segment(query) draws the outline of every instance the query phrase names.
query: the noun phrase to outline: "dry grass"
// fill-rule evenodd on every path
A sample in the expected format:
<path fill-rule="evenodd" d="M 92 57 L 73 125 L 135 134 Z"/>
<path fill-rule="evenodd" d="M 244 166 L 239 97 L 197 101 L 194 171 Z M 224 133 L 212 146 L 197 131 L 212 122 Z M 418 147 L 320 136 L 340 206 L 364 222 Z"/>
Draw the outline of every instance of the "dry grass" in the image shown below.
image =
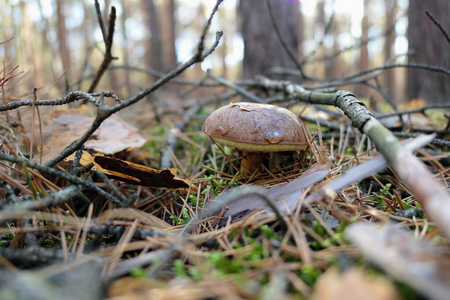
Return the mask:
<path fill-rule="evenodd" d="M 306 191 L 302 197 L 338 177 L 351 168 L 371 159 L 376 153 L 370 142 L 353 129 L 337 132 L 322 128 L 330 138 L 326 138 L 311 124 L 312 139 L 308 151 L 290 159 L 285 167 L 242 178 L 235 173 L 239 166 L 239 154 L 211 144 L 201 130 L 201 124 L 207 112 L 213 109 L 214 105 L 208 105 L 197 115 L 193 116 L 184 132 L 178 132 L 179 143 L 175 153 L 169 153 L 179 174 L 192 179 L 192 188 L 186 191 L 166 191 L 131 185 L 112 180 L 113 184 L 126 199 L 133 199 L 129 208 L 119 208 L 93 191 L 83 190 L 78 194 L 59 195 L 64 199 L 55 200 L 55 193 L 67 190 L 71 183 L 59 177 L 44 175 L 24 165 L 5 161 L 0 162 L 0 218 L 1 222 L 0 273 L 15 275 L 1 283 L 3 289 L 15 291 L 22 283 L 24 271 L 40 269 L 40 278 L 28 278 L 25 285 L 31 291 L 39 280 L 46 281 L 43 293 L 49 297 L 71 292 L 71 286 L 78 285 L 86 287 L 77 291 L 81 297 L 125 299 L 162 299 L 177 297 L 184 299 L 256 299 L 330 297 L 323 294 L 323 284 L 315 284 L 322 278 L 332 278 L 332 271 L 358 268 L 386 279 L 385 275 L 363 258 L 360 251 L 345 238 L 344 231 L 349 224 L 364 221 L 380 224 L 395 223 L 396 227 L 408 229 L 416 238 L 449 248 L 448 243 L 404 184 L 389 169 L 333 194 L 326 195 L 320 203 L 304 203 L 283 216 L 288 228 L 283 228 L 276 216 L 251 213 L 241 219 L 223 221 L 220 214 L 198 220 L 207 206 L 222 192 L 246 184 L 272 186 L 290 182 L 315 165 L 330 164 L 330 173 L 324 181 Z M 19 110 L 1 112 L 2 151 L 16 157 L 29 157 L 30 144 L 38 151 L 39 140 L 28 141 L 34 125 L 24 127 Z M 435 175 L 435 179 L 448 189 L 450 182 L 449 151 L 431 146 L 440 153 L 420 150 L 421 159 Z M 149 165 L 157 163 L 161 148 L 145 148 L 119 154 L 121 159 Z M 113 195 L 117 192 L 90 170 L 79 175 L 82 180 L 92 180 L 100 188 Z M 361 280 L 360 288 L 368 291 L 378 284 L 361 275 L 351 275 Z M 0 78 L 3 102 L 7 104 L 5 85 L 8 79 L 18 75 L 11 71 Z M 165 130 L 154 129 L 152 138 L 162 144 L 165 138 Z M 57 289 L 50 283 L 70 273 L 71 277 Z M 177 120 L 172 114 L 167 121 L 163 118 L 160 126 L 172 127 Z M 62 163 L 56 169 L 70 173 L 70 164 Z M 387 291 L 393 284 L 390 280 L 382 285 Z M 99 293 L 100 283 L 105 289 Z M 398 297 L 392 292 L 388 297 Z"/>

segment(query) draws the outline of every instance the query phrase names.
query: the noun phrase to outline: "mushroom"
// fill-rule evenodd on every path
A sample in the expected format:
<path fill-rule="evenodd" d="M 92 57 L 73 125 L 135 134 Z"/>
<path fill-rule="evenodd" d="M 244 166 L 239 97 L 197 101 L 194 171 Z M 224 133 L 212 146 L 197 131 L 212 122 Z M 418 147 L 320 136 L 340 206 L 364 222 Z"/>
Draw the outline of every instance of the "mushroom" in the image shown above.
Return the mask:
<path fill-rule="evenodd" d="M 251 174 L 260 169 L 264 157 L 263 152 L 267 153 L 304 150 L 307 145 L 305 134 L 304 126 L 300 119 L 292 112 L 286 109 L 266 104 L 261 104 L 240 102 L 230 104 L 220 108 L 213 112 L 205 121 L 203 127 L 204 132 L 216 143 L 235 148 L 241 151 L 243 158 L 241 162 L 241 175 L 245 176 L 247 171 Z"/>

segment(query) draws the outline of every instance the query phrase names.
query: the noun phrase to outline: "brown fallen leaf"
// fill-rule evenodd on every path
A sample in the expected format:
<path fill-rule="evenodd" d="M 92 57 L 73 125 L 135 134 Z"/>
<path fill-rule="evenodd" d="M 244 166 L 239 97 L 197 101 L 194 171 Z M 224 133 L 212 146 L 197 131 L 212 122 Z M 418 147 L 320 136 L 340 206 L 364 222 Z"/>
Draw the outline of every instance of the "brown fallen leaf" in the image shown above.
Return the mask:
<path fill-rule="evenodd" d="M 322 180 L 329 174 L 329 166 L 325 165 L 325 169 L 318 168 L 314 171 L 311 171 L 288 183 L 272 187 L 267 188 L 266 191 L 269 197 L 274 200 L 279 208 L 284 210 L 287 208 L 294 209 L 294 206 L 304 190 Z M 247 195 L 240 199 L 229 204 L 223 218 L 224 222 L 230 218 L 233 220 L 237 220 L 247 215 L 257 209 L 264 209 L 268 208 L 267 203 L 259 197 L 255 195 Z"/>
<path fill-rule="evenodd" d="M 361 270 L 354 268 L 348 270 L 341 274 L 339 271 L 334 268 L 330 268 L 327 272 L 320 277 L 315 286 L 314 293 L 312 299 L 317 300 L 339 300 L 343 299 L 348 300 L 392 300 L 401 299 L 401 298 L 392 282 L 386 278 L 379 275 L 368 274 Z"/>
<path fill-rule="evenodd" d="M 186 188 L 196 189 L 192 187 L 189 179 L 184 179 L 177 177 L 177 168 L 167 168 L 160 170 L 154 169 L 141 165 L 115 158 L 98 155 L 93 156 L 84 150 L 80 163 L 82 166 L 93 163 L 93 169 L 102 172 L 115 179 L 128 183 L 157 188 L 168 189 L 188 189 Z M 66 161 L 71 161 L 75 158 L 73 154 L 67 158 Z"/>
<path fill-rule="evenodd" d="M 422 294 L 432 299 L 440 299 L 444 300 L 449 299 L 450 291 L 450 256 L 448 251 L 435 245 L 429 241 L 417 238 L 411 234 L 400 228 L 390 225 L 377 225 L 359 222 L 351 225 L 346 229 L 345 234 L 350 241 L 361 251 L 362 255 L 383 269 L 398 280 L 406 283 Z"/>
<path fill-rule="evenodd" d="M 59 153 L 73 142 L 79 139 L 91 125 L 94 119 L 93 117 L 89 115 L 90 111 L 86 106 L 83 105 L 76 109 L 71 109 L 57 110 L 51 113 L 49 120 L 43 127 L 44 135 L 43 158 L 44 163 L 48 161 Z M 124 121 L 118 115 L 113 115 L 104 121 L 89 140 L 85 144 L 85 149 L 92 149 L 99 153 L 108 154 L 114 154 L 125 149 L 140 147 L 147 142 L 138 132 L 138 130 Z"/>

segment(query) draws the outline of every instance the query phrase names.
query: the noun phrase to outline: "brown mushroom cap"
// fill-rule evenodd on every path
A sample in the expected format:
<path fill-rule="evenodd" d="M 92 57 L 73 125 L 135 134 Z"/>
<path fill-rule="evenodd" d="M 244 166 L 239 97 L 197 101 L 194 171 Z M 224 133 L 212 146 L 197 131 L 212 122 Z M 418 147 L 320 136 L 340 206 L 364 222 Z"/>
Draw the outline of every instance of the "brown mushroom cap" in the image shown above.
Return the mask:
<path fill-rule="evenodd" d="M 305 149 L 307 145 L 306 139 L 303 128 L 303 124 L 296 115 L 289 110 L 271 105 L 241 102 L 230 104 L 220 108 L 213 112 L 205 121 L 203 128 L 204 132 L 218 143 L 247 152 L 269 152 L 296 151 Z"/>

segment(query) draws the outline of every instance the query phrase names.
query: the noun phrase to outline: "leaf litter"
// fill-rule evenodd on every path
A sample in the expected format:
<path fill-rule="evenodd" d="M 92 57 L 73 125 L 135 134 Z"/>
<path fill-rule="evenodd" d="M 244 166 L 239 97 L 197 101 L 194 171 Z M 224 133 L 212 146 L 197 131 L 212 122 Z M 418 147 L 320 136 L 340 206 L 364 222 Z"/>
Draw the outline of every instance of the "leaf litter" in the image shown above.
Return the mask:
<path fill-rule="evenodd" d="M 200 162 L 206 167 L 190 166 L 188 156 L 179 163 L 192 172 L 185 192 L 159 192 L 138 185 L 134 186 L 121 180 L 112 182 L 126 195 L 139 194 L 131 208 L 109 208 L 105 201 L 98 198 L 92 202 L 90 213 L 84 208 L 67 203 L 55 207 L 51 213 L 28 210 L 11 210 L 5 205 L 0 212 L 0 220 L 36 220 L 26 228 L 17 223 L 13 228 L 3 228 L 2 232 L 14 235 L 10 245 L 19 245 L 26 235 L 44 234 L 54 244 L 52 231 L 66 237 L 66 245 L 61 248 L 64 259 L 47 252 L 37 252 L 48 258 L 30 264 L 44 267 L 42 273 L 45 279 L 53 275 L 52 267 L 61 259 L 66 261 L 68 270 L 78 270 L 74 264 L 84 266 L 78 272 L 94 272 L 100 279 L 92 283 L 110 282 L 108 292 L 111 297 L 128 295 L 131 299 L 141 292 L 158 297 L 175 293 L 196 299 L 204 297 L 259 297 L 270 290 L 279 281 L 305 296 L 327 299 L 343 295 L 350 289 L 360 289 L 355 294 L 366 294 L 373 290 L 384 290 L 380 297 L 397 299 L 398 295 L 392 283 L 380 274 L 375 280 L 356 268 L 345 271 L 342 265 L 353 265 L 358 256 L 356 248 L 371 261 L 399 280 L 414 286 L 420 292 L 438 298 L 446 289 L 446 282 L 434 278 L 449 271 L 448 265 L 437 263 L 447 260 L 445 251 L 432 245 L 440 235 L 426 219 L 410 218 L 401 215 L 397 217 L 389 207 L 399 212 L 413 205 L 423 215 L 421 208 L 408 193 L 408 189 L 389 171 L 381 172 L 388 165 L 382 156 L 365 156 L 363 152 L 358 157 L 342 153 L 339 164 L 318 164 L 315 157 L 330 161 L 328 150 L 314 145 L 316 153 L 304 161 L 275 172 L 267 172 L 245 179 L 231 175 L 229 161 L 236 160 L 232 155 L 227 159 L 213 147 L 209 164 L 208 159 Z M 248 187 L 255 186 L 275 202 L 275 208 L 281 211 L 287 228 L 283 231 L 278 217 L 258 195 L 238 195 L 237 200 L 228 204 L 219 203 L 225 195 L 232 195 L 247 179 L 254 182 L 243 184 Z M 428 265 L 440 267 L 411 275 L 398 271 L 405 264 L 414 268 L 414 260 L 404 256 L 386 257 L 383 253 L 398 251 L 405 253 L 400 247 L 419 249 L 425 247 L 428 252 L 415 251 L 417 257 L 427 257 Z M 399 234 L 390 227 L 420 229 L 421 239 L 404 232 L 403 244 L 388 244 L 376 238 L 379 234 L 375 229 L 365 228 L 357 220 L 376 221 L 384 237 L 392 239 Z M 384 186 L 390 185 L 386 195 L 372 193 L 357 183 L 367 178 Z M 424 147 L 433 137 L 424 136 L 405 144 L 412 150 Z M 441 168 L 439 177 L 443 184 L 448 184 L 448 172 L 443 165 L 436 162 L 433 166 Z M 8 261 L 17 262 L 17 252 L 3 252 L 2 256 Z M 218 202 L 221 209 L 214 214 L 208 214 L 209 204 Z M 43 178 L 33 176 L 32 182 L 37 186 L 46 186 Z M 419 280 L 434 282 L 431 289 L 415 283 Z M 345 241 L 345 236 L 355 244 L 354 248 Z M 434 157 L 427 156 L 424 160 L 433 162 Z M 26 246 L 20 257 L 28 254 Z M 118 160 L 113 157 L 103 156 L 111 161 Z M 346 224 L 356 223 L 344 231 Z M 195 140 L 195 146 L 206 144 Z M 339 289 L 333 294 L 326 290 Z M 23 198 L 24 203 L 34 200 Z M 329 281 L 338 282 L 331 287 Z M 375 299 L 379 299 L 376 294 L 370 294 Z M 137 276 L 139 269 L 144 275 Z M 12 277 L 23 283 L 19 277 Z M 285 289 L 285 295 L 292 293 Z"/>
<path fill-rule="evenodd" d="M 287 166 L 242 178 L 234 171 L 232 164 L 238 165 L 238 153 L 211 145 L 200 130 L 201 124 L 193 120 L 187 130 L 177 134 L 183 137 L 183 143 L 171 153 L 174 179 L 177 171 L 187 175 L 185 189 L 176 191 L 156 189 L 114 177 L 102 177 L 91 169 L 78 169 L 80 177 L 115 196 L 127 199 L 130 207 L 120 209 L 103 197 L 74 185 L 69 185 L 65 177 L 45 176 L 23 164 L 1 162 L 0 238 L 1 291 L 30 298 L 39 294 L 42 299 L 70 298 L 96 299 L 100 297 L 136 299 L 178 297 L 185 299 L 289 298 L 342 299 L 398 299 L 399 286 L 387 274 L 423 295 L 433 299 L 446 299 L 448 294 L 449 262 L 448 240 L 403 182 L 390 170 L 382 156 L 374 156 L 375 150 L 368 140 L 351 130 L 342 130 L 335 136 L 323 137 L 319 126 L 308 152 L 302 153 Z M 163 171 L 143 165 L 151 163 L 162 149 L 148 144 L 137 150 L 141 154 L 138 160 L 127 151 L 118 158 L 118 152 L 128 148 L 140 147 L 146 142 L 137 131 L 118 119 L 108 118 L 116 122 L 98 134 L 89 148 L 94 156 L 105 157 L 108 162 L 148 168 L 157 173 Z M 52 157 L 83 134 L 92 118 L 66 110 L 47 127 L 50 138 L 46 140 L 44 153 Z M 430 147 L 418 152 L 439 183 L 448 189 L 449 184 L 448 149 Z M 1 114 L 2 122 L 9 125 L 4 128 L 3 150 L 17 157 L 26 156 L 23 146 L 29 138 L 27 128 L 17 128 L 9 114 Z M 423 136 L 406 143 L 410 151 L 423 147 L 433 137 Z M 70 174 L 71 165 L 62 163 L 57 168 Z"/>

